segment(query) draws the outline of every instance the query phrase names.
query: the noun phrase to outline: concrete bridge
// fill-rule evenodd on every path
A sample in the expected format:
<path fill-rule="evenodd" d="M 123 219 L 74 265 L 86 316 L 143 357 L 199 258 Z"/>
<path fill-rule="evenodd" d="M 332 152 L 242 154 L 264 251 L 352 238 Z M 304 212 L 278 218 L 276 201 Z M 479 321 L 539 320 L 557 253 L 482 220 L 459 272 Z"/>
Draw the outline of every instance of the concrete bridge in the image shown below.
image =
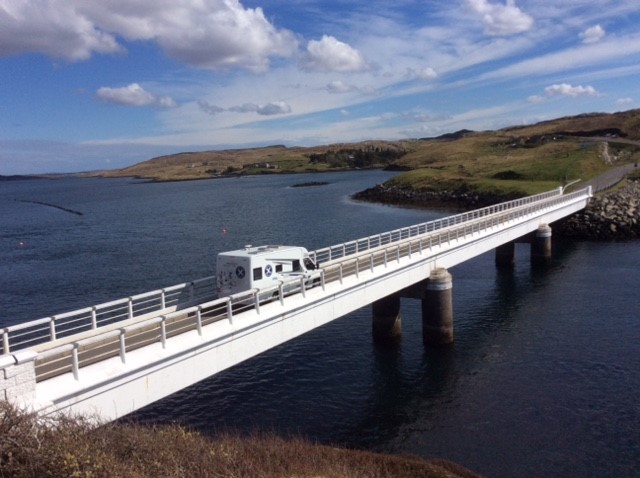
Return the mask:
<path fill-rule="evenodd" d="M 292 284 L 279 283 L 270 290 L 251 290 L 228 297 L 214 298 L 214 276 L 131 297 L 2 329 L 0 364 L 0 397 L 41 413 L 68 412 L 92 414 L 104 420 L 112 420 L 134 411 L 280 344 L 372 303 L 372 330 L 375 341 L 395 340 L 401 332 L 399 305 L 402 297 L 419 298 L 422 302 L 423 337 L 426 346 L 446 346 L 453 341 L 452 279 L 447 269 L 495 248 L 497 266 L 508 266 L 513 263 L 514 242 L 530 237 L 532 262 L 545 262 L 551 255 L 551 223 L 585 207 L 592 195 L 589 187 L 567 194 L 560 189 L 348 242 L 311 252 L 319 267 L 313 273 L 318 285 L 312 287 L 303 279 Z"/>

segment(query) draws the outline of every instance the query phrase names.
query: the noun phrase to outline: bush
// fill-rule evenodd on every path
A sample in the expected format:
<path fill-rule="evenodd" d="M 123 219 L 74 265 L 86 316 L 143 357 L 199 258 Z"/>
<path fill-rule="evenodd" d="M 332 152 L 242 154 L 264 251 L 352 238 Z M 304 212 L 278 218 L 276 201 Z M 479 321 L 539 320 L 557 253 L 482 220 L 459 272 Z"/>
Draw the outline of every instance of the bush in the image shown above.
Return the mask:
<path fill-rule="evenodd" d="M 0 403 L 0 478 L 58 478 L 67 477 L 100 478 L 104 477 L 149 478 L 251 477 L 256 478 L 313 477 L 328 476 L 337 478 L 392 477 L 473 477 L 478 476 L 455 464 L 440 460 L 427 461 L 421 458 L 384 455 L 312 444 L 300 438 L 285 439 L 270 435 L 255 434 L 247 437 L 225 434 L 212 440 L 178 425 L 154 427 L 115 423 L 102 425 L 86 417 L 59 417 L 54 419 L 23 412 L 6 403 Z"/>

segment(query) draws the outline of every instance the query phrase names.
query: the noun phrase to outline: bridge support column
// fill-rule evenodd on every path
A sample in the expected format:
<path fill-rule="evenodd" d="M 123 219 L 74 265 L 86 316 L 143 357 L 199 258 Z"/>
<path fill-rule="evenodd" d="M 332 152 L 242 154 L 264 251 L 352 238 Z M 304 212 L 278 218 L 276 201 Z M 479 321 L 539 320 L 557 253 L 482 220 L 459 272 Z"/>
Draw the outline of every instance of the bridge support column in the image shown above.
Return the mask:
<path fill-rule="evenodd" d="M 437 268 L 432 271 L 426 285 L 426 289 L 422 301 L 423 341 L 426 346 L 445 346 L 453 343 L 453 317 L 452 294 L 452 276 L 445 268 Z"/>
<path fill-rule="evenodd" d="M 498 268 L 510 268 L 514 266 L 515 260 L 515 241 L 511 241 L 499 246 L 495 250 L 495 263 Z"/>
<path fill-rule="evenodd" d="M 546 224 L 542 224 L 537 229 L 531 244 L 531 262 L 534 264 L 543 264 L 547 262 L 551 259 L 551 249 L 552 251 L 551 242 L 552 232 L 551 227 Z"/>
<path fill-rule="evenodd" d="M 387 343 L 394 342 L 400 339 L 401 335 L 400 294 L 393 294 L 376 301 L 372 303 L 372 328 L 373 338 L 376 343 Z"/>

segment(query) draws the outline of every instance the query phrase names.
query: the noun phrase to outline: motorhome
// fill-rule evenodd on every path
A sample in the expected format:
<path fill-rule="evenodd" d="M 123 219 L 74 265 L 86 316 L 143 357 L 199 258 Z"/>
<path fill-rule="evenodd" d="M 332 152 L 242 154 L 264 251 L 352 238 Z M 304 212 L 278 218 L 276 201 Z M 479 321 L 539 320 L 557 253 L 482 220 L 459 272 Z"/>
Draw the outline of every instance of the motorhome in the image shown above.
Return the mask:
<path fill-rule="evenodd" d="M 282 282 L 287 282 L 296 277 L 304 277 L 310 283 L 305 286 L 313 285 L 310 272 L 316 269 L 316 265 L 311 259 L 308 252 L 304 247 L 277 245 L 268 245 L 256 247 L 247 246 L 243 249 L 220 253 L 217 257 L 217 289 L 218 297 L 223 297 L 249 290 L 256 289 L 264 290 L 278 285 Z"/>

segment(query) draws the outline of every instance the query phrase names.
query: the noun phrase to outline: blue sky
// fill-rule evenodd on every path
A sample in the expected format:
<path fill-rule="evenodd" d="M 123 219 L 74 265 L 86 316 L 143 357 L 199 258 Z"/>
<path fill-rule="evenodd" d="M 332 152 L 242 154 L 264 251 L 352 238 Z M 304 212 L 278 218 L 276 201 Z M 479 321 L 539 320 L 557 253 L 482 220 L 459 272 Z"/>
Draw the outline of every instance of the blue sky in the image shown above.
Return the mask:
<path fill-rule="evenodd" d="M 306 146 L 371 139 L 397 139 L 427 137 L 463 129 L 486 130 L 587 112 L 611 112 L 639 108 L 640 48 L 640 4 L 635 0 L 331 0 L 0 0 L 0 174 L 71 172 L 122 167 L 157 156 L 174 152 L 278 144 Z"/>

